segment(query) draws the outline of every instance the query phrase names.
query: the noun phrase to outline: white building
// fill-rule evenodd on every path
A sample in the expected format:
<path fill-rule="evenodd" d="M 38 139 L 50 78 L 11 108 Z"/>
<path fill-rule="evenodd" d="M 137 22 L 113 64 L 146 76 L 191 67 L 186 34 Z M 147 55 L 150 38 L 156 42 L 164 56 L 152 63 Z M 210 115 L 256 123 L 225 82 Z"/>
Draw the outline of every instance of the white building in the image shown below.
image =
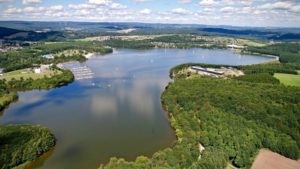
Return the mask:
<path fill-rule="evenodd" d="M 231 44 L 226 46 L 229 48 L 236 49 L 243 49 L 244 47 L 245 46 L 234 45 L 236 44 Z"/>
<path fill-rule="evenodd" d="M 41 73 L 41 69 L 39 68 L 34 68 L 34 73 L 39 74 Z"/>
<path fill-rule="evenodd" d="M 43 58 L 50 59 L 54 59 L 54 58 L 53 54 L 45 54 L 47 55 L 42 55 Z"/>
<path fill-rule="evenodd" d="M 49 70 L 51 65 L 41 65 L 40 67 L 36 68 L 34 68 L 34 73 L 39 74 L 43 73 L 48 70 Z"/>

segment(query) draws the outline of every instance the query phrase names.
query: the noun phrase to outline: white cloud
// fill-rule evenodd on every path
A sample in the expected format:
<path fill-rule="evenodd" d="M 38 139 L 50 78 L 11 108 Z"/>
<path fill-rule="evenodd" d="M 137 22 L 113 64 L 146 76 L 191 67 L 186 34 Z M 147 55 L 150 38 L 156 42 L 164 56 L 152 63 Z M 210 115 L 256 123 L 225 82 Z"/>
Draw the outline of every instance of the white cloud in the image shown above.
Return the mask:
<path fill-rule="evenodd" d="M 100 5 L 106 6 L 110 4 L 111 3 L 113 2 L 110 0 L 89 0 L 87 1 L 91 4 Z"/>
<path fill-rule="evenodd" d="M 43 7 L 25 7 L 23 10 L 23 12 L 26 14 L 30 14 L 28 15 L 33 14 L 40 13 L 44 11 L 46 9 Z"/>
<path fill-rule="evenodd" d="M 211 12 L 215 10 L 211 8 L 210 8 L 204 8 L 203 11 L 206 12 Z"/>
<path fill-rule="evenodd" d="M 22 12 L 22 10 L 17 8 L 9 8 L 3 11 L 5 14 L 17 14 Z"/>
<path fill-rule="evenodd" d="M 224 13 L 230 13 L 235 11 L 235 8 L 231 7 L 223 7 L 225 8 L 221 8 L 220 11 Z"/>
<path fill-rule="evenodd" d="M 232 0 L 222 0 L 221 2 L 222 6 L 223 4 L 228 5 L 236 5 L 240 4 L 249 6 L 250 5 L 255 1 L 257 0 L 238 0 L 240 1 Z"/>
<path fill-rule="evenodd" d="M 55 6 L 51 6 L 49 9 L 53 11 L 62 11 L 64 9 L 62 5 L 57 5 Z"/>
<path fill-rule="evenodd" d="M 123 5 L 119 3 L 112 3 L 110 6 L 110 8 L 116 10 L 125 9 L 128 7 L 125 5 Z"/>
<path fill-rule="evenodd" d="M 193 1 L 191 0 L 179 0 L 180 3 L 191 3 Z"/>
<path fill-rule="evenodd" d="M 170 9 L 166 0 L 159 1 L 149 0 L 129 0 L 132 2 L 161 2 L 161 7 L 154 12 L 155 6 L 146 6 L 143 4 L 137 4 L 138 7 L 143 6 L 140 10 L 128 5 L 127 1 L 115 0 L 82 0 L 84 3 L 75 3 L 67 5 L 62 5 L 57 1 L 54 6 L 47 6 L 44 0 L 19 0 L 19 2 L 26 1 L 27 5 L 17 7 L 15 3 L 18 0 L 0 0 L 0 5 L 2 9 L 0 12 L 0 20 L 16 19 L 33 20 L 63 20 L 86 21 L 110 21 L 114 22 L 123 21 L 154 22 L 173 23 L 190 23 L 239 25 L 272 26 L 277 25 L 288 26 L 293 25 L 300 26 L 300 1 L 296 0 L 223 0 L 168 0 L 174 3 L 175 9 Z M 41 3 L 40 6 L 36 3 Z"/>
<path fill-rule="evenodd" d="M 175 14 L 184 15 L 186 15 L 190 13 L 191 12 L 183 8 L 175 8 L 177 9 L 172 9 L 171 12 Z"/>
<path fill-rule="evenodd" d="M 241 0 L 240 2 L 244 5 L 249 5 L 253 4 L 253 0 Z"/>
<path fill-rule="evenodd" d="M 252 8 L 250 7 L 245 7 L 241 8 L 238 12 L 240 13 L 247 14 L 251 14 L 252 10 Z"/>
<path fill-rule="evenodd" d="M 42 2 L 42 0 L 22 0 L 22 3 L 26 5 L 31 4 L 38 4 Z"/>
<path fill-rule="evenodd" d="M 11 2 L 13 0 L 0 0 L 0 3 Z"/>
<path fill-rule="evenodd" d="M 287 2 L 282 2 L 268 3 L 264 4 L 258 8 L 265 9 L 288 9 L 292 7 L 292 3 L 289 1 L 285 1 Z"/>
<path fill-rule="evenodd" d="M 143 14 L 147 15 L 151 14 L 152 11 L 149 9 L 148 8 L 141 10 L 140 13 Z"/>
<path fill-rule="evenodd" d="M 253 13 L 253 14 L 258 15 L 262 14 L 263 12 L 260 10 L 255 10 Z"/>
<path fill-rule="evenodd" d="M 97 7 L 95 5 L 89 4 L 70 4 L 67 6 L 71 9 L 77 10 L 88 9 L 94 9 Z"/>
<path fill-rule="evenodd" d="M 203 1 L 199 2 L 200 5 L 205 6 L 211 6 L 216 4 L 218 3 L 213 0 L 201 0 Z"/>
<path fill-rule="evenodd" d="M 298 6 L 293 6 L 290 10 L 293 12 L 300 13 L 300 5 L 296 5 Z"/>
<path fill-rule="evenodd" d="M 142 2 L 147 2 L 152 0 L 134 0 L 134 1 L 139 3 Z"/>

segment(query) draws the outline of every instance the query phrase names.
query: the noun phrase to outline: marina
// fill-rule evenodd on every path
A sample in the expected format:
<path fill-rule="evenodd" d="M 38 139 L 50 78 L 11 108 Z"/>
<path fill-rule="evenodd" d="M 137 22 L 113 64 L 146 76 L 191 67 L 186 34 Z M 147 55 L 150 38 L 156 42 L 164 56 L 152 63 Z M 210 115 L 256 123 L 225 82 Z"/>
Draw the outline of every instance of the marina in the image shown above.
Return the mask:
<path fill-rule="evenodd" d="M 58 65 L 59 67 L 63 69 L 67 69 L 71 71 L 74 75 L 75 80 L 79 80 L 90 79 L 94 78 L 94 73 L 92 71 L 87 65 L 79 63 L 80 62 L 69 62 L 67 63 L 66 63 Z"/>

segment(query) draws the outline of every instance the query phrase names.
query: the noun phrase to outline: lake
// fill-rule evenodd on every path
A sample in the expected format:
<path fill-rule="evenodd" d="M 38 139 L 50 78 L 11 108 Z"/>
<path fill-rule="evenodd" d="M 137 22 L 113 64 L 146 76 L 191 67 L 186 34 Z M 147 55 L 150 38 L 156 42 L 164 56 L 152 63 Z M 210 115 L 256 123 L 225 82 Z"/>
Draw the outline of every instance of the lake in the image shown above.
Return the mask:
<path fill-rule="evenodd" d="M 167 113 L 163 111 L 160 100 L 160 96 L 164 89 L 170 81 L 169 70 L 176 65 L 189 62 L 219 64 L 241 65 L 265 62 L 274 60 L 274 58 L 234 54 L 232 50 L 186 49 L 161 49 L 141 50 L 115 49 L 113 53 L 103 56 L 93 57 L 84 63 L 94 74 L 94 78 L 86 80 L 78 80 L 67 86 L 49 90 L 37 91 L 19 92 L 19 100 L 8 107 L 0 118 L 0 124 L 40 124 L 49 128 L 55 135 L 57 139 L 57 144 L 54 150 L 39 162 L 35 168 L 52 169 L 62 169 L 66 168 L 79 169 L 96 169 L 101 163 L 105 163 L 113 156 L 125 158 L 127 160 L 133 160 L 140 155 L 150 156 L 155 152 L 170 146 L 176 141 L 175 133 L 170 126 Z"/>

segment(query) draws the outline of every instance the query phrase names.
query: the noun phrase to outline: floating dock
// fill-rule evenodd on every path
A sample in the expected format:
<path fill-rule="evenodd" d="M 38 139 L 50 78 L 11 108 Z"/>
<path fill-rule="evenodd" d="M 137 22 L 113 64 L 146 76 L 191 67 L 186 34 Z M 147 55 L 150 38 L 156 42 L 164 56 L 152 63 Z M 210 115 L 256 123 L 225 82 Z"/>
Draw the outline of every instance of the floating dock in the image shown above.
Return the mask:
<path fill-rule="evenodd" d="M 94 74 L 91 69 L 87 66 L 85 65 L 81 65 L 80 63 L 74 62 L 76 63 L 65 63 L 60 65 L 59 67 L 62 67 L 60 68 L 71 70 L 74 75 L 75 80 L 79 80 L 90 79 L 94 78 Z"/>

